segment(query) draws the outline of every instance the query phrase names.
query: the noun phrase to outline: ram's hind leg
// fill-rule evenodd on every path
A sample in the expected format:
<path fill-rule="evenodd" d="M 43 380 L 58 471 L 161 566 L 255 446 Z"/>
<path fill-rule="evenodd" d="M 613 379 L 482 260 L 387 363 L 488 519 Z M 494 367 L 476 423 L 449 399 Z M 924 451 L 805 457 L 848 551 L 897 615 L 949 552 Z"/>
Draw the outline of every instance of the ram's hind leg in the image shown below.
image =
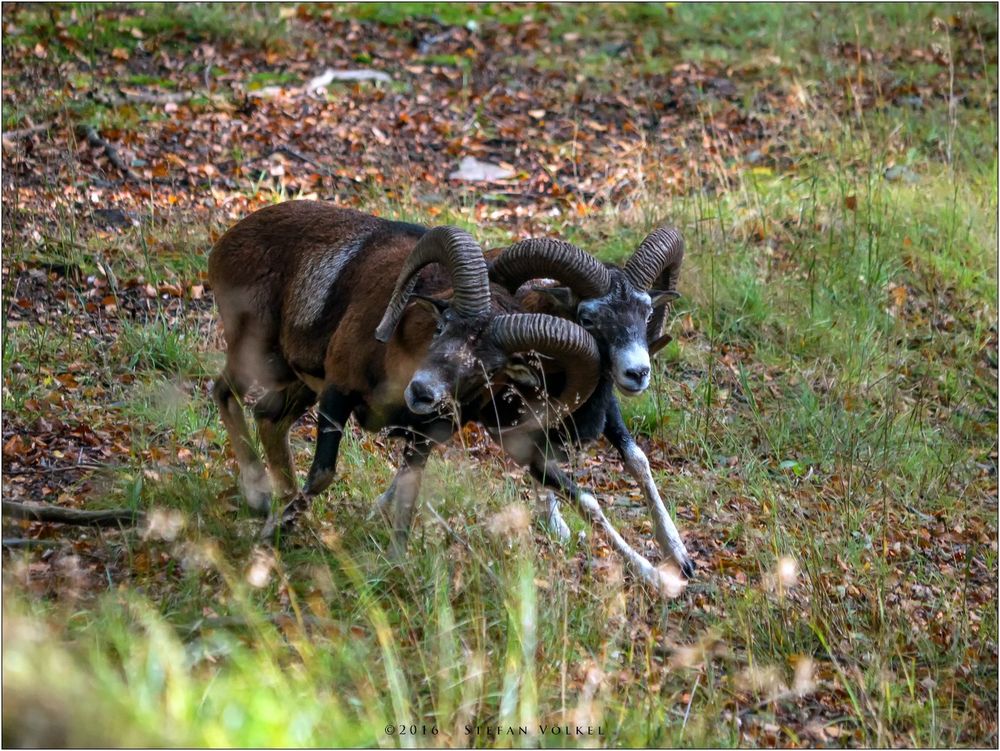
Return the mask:
<path fill-rule="evenodd" d="M 257 423 L 260 440 L 266 457 L 272 483 L 278 497 L 282 498 L 294 494 L 297 489 L 295 478 L 293 461 L 288 440 L 288 433 L 291 427 L 308 409 L 316 400 L 316 393 L 301 381 L 286 388 L 268 392 L 255 403 L 253 410 Z"/>
<path fill-rule="evenodd" d="M 659 571 L 646 559 L 631 547 L 605 516 L 595 497 L 578 486 L 553 462 L 547 462 L 543 454 L 539 451 L 530 463 L 530 471 L 535 480 L 573 502 L 581 514 L 593 525 L 600 527 L 608 538 L 611 544 L 636 574 L 656 591 L 662 593 L 665 589 L 665 583 Z"/>
<path fill-rule="evenodd" d="M 253 445 L 243 411 L 243 399 L 250 384 L 228 365 L 214 382 L 213 397 L 218 407 L 239 467 L 239 485 L 248 506 L 254 511 L 265 515 L 270 510 L 271 488 L 265 468 L 261 462 Z"/>

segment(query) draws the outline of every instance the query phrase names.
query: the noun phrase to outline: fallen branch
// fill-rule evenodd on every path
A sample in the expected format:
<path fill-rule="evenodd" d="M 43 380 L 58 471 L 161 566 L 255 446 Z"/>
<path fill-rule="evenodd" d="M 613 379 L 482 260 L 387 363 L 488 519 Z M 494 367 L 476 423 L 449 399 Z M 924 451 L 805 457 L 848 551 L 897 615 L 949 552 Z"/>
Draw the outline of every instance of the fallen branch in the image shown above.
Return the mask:
<path fill-rule="evenodd" d="M 37 521 L 89 526 L 117 526 L 123 524 L 140 524 L 146 517 L 142 511 L 127 509 L 113 509 L 88 511 L 61 507 L 48 504 L 24 504 L 7 501 L 2 501 L 2 516 Z"/>
<path fill-rule="evenodd" d="M 16 140 L 22 138 L 47 130 L 53 126 L 53 122 L 48 122 L 24 128 L 4 131 L 3 138 Z"/>
<path fill-rule="evenodd" d="M 683 716 L 683 719 L 680 730 L 680 739 L 683 739 L 684 731 L 689 718 L 690 713 L 694 697 L 700 681 L 701 673 L 699 672 L 696 676 L 694 684 L 689 696 L 689 698 L 686 709 Z"/>
<path fill-rule="evenodd" d="M 171 92 L 157 93 L 141 91 L 128 91 L 120 89 L 114 92 L 106 91 L 96 92 L 92 95 L 95 100 L 107 105 L 116 107 L 129 103 L 154 104 L 183 103 L 196 96 L 195 92 Z"/>
<path fill-rule="evenodd" d="M 150 104 L 157 104 L 180 103 L 188 101 L 196 96 L 194 92 L 175 92 L 157 93 L 120 91 L 125 101 Z"/>
<path fill-rule="evenodd" d="M 141 183 L 141 178 L 126 164 L 114 146 L 100 136 L 95 128 L 90 125 L 81 126 L 81 131 L 90 145 L 96 147 L 101 148 L 112 164 L 128 178 Z"/>
<path fill-rule="evenodd" d="M 28 538 L 4 538 L 2 541 L 2 547 L 10 549 L 31 549 L 40 548 L 47 549 L 51 548 L 62 547 L 65 543 L 60 541 Z"/>
<path fill-rule="evenodd" d="M 57 473 L 76 470 L 92 470 L 107 469 L 106 465 L 84 462 L 75 464 L 49 467 L 22 467 L 14 469 L 4 469 L 5 474 L 16 476 Z"/>
<path fill-rule="evenodd" d="M 328 176 L 333 176 L 329 168 L 288 146 L 283 145 L 277 147 L 268 154 L 268 157 L 277 153 L 281 153 L 302 162 L 310 165 L 314 167 L 322 173 Z"/>

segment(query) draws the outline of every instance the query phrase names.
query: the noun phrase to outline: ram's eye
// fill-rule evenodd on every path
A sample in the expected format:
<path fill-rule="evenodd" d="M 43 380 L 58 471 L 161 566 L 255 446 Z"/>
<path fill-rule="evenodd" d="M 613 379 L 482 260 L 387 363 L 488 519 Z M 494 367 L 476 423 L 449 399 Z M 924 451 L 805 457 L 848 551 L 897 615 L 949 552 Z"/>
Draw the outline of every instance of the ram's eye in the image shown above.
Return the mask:
<path fill-rule="evenodd" d="M 647 314 L 645 319 L 647 323 L 652 319 L 653 315 L 653 311 L 651 309 Z"/>
<path fill-rule="evenodd" d="M 440 336 L 444 332 L 445 324 L 443 320 L 438 320 L 436 323 L 434 335 L 436 337 Z"/>
<path fill-rule="evenodd" d="M 593 326 L 595 322 L 593 318 L 589 314 L 583 313 L 579 315 L 579 324 L 585 327 L 589 328 Z"/>

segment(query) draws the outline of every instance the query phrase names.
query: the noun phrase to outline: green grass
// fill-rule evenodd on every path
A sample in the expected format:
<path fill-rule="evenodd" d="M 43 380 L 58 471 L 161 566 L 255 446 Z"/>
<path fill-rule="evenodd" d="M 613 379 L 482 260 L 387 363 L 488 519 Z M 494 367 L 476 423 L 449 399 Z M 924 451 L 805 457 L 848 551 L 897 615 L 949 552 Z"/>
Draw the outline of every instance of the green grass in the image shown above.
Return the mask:
<path fill-rule="evenodd" d="M 471 22 L 479 24 L 493 22 L 501 24 L 516 24 L 530 14 L 529 6 L 505 5 L 481 3 L 401 2 L 397 3 L 344 3 L 332 9 L 338 16 L 375 22 L 389 26 L 399 26 L 418 19 L 433 20 L 445 25 L 454 26 L 463 26 Z"/>
<path fill-rule="evenodd" d="M 685 232 L 686 253 L 669 345 L 655 361 L 655 388 L 622 404 L 626 420 L 652 449 L 656 482 L 702 567 L 679 599 L 661 601 L 623 579 L 619 563 L 574 512 L 565 510 L 574 536 L 562 546 L 527 520 L 527 482 L 461 440 L 430 462 L 421 493 L 425 506 L 402 564 L 387 561 L 388 530 L 370 515 L 372 502 L 392 478 L 395 456 L 359 430 L 344 439 L 337 478 L 292 546 L 270 559 L 253 542 L 260 523 L 241 508 L 224 432 L 209 394 L 221 340 L 214 315 L 185 297 L 155 297 L 144 315 L 109 314 L 101 337 L 85 335 L 68 303 L 52 305 L 46 326 L 3 320 L 4 427 L 28 435 L 34 401 L 66 422 L 116 435 L 127 449 L 103 470 L 58 490 L 92 507 L 140 507 L 153 517 L 143 531 L 85 533 L 69 549 L 12 554 L 4 565 L 4 740 L 7 745 L 357 746 L 981 746 L 996 742 L 996 394 L 995 371 L 997 186 L 995 68 L 962 81 L 963 105 L 952 112 L 939 96 L 916 108 L 886 102 L 856 111 L 838 80 L 858 74 L 856 57 L 833 52 L 840 41 L 884 53 L 861 65 L 863 76 L 928 86 L 949 73 L 945 64 L 888 55 L 958 39 L 956 22 L 987 13 L 983 7 L 692 5 L 527 6 L 380 4 L 307 8 L 313 16 L 354 17 L 405 37 L 414 18 L 515 28 L 534 15 L 552 47 L 519 51 L 517 65 L 595 77 L 611 91 L 614 75 L 666 75 L 682 60 L 726 70 L 736 85 L 804 102 L 796 128 L 781 131 L 786 162 L 697 159 L 683 191 L 666 190 L 647 163 L 647 192 L 586 214 L 535 217 L 537 232 L 559 235 L 608 260 L 623 260 L 652 227 L 669 220 Z M 16 211 L 5 229 L 5 263 L 56 270 L 50 288 L 84 304 L 88 278 L 108 268 L 120 283 L 201 284 L 211 235 L 228 221 L 154 209 L 118 233 L 87 233 L 87 214 L 67 211 L 37 239 Z M 465 226 L 488 248 L 508 242 L 510 230 L 482 219 L 473 190 L 430 216 L 423 183 L 386 188 L 373 181 L 363 185 L 362 208 L 404 220 Z M 213 5 L 149 10 L 137 16 L 148 39 L 192 21 L 185 38 L 240 39 Z M 650 553 L 648 521 L 631 484 L 598 492 L 619 530 Z M 118 14 L 78 7 L 92 19 L 93 47 L 122 45 L 131 28 Z M 603 444 L 575 463 L 582 481 L 603 482 L 621 469 Z M 313 447 L 308 421 L 291 432 L 301 480 Z M 31 7 L 19 16 L 24 35 L 52 34 L 46 11 Z M 600 726 L 602 734 L 585 740 L 537 732 L 538 726 Z M 466 734 L 476 724 L 531 727 L 528 737 Z M 795 562 L 797 581 L 785 592 L 775 581 L 784 558 Z M 599 47 L 625 31 L 635 45 L 620 56 Z M 293 80 L 257 70 L 243 79 L 260 85 Z M 424 61 L 448 67 L 467 58 L 442 54 Z M 707 100 L 697 114 L 709 118 L 721 104 Z M 5 304 L 20 296 L 5 274 Z M 75 388 L 59 382 L 75 361 Z M 134 76 L 131 85 L 164 85 Z"/>
<path fill-rule="evenodd" d="M 120 50 L 130 55 L 142 51 L 141 46 L 181 40 L 188 47 L 205 41 L 244 45 L 250 48 L 265 49 L 283 39 L 285 22 L 275 8 L 255 3 L 244 3 L 237 9 L 224 3 L 193 3 L 189 4 L 155 3 L 135 4 L 126 15 L 106 3 L 55 3 L 46 7 L 29 5 L 12 12 L 16 31 L 7 37 L 13 46 L 31 49 L 39 45 L 60 59 L 68 59 L 78 54 L 91 58 Z"/>
<path fill-rule="evenodd" d="M 301 82 L 300 77 L 293 73 L 281 71 L 261 71 L 250 75 L 247 80 L 248 90 L 254 90 L 275 85 L 281 85 L 296 84 Z"/>

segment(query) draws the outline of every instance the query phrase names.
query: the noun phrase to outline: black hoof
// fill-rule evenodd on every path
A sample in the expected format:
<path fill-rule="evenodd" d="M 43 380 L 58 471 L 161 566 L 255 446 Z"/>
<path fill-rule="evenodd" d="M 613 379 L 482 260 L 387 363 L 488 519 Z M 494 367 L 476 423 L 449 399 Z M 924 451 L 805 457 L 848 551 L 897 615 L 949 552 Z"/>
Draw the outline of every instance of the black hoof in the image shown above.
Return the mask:
<path fill-rule="evenodd" d="M 682 563 L 681 568 L 682 572 L 687 579 L 691 579 L 695 576 L 696 566 L 693 560 L 688 558 Z"/>

